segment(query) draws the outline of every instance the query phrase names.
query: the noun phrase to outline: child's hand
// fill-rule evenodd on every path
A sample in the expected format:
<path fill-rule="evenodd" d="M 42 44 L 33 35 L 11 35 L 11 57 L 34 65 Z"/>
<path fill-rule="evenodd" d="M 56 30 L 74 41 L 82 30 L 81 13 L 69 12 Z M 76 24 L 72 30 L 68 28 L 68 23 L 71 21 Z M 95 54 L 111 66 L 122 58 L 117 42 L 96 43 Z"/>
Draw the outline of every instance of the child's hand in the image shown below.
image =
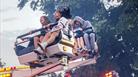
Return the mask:
<path fill-rule="evenodd" d="M 36 30 L 32 30 L 28 33 L 30 34 L 34 33 L 32 32 Z"/>
<path fill-rule="evenodd" d="M 32 34 L 33 31 L 30 31 L 29 34 Z"/>

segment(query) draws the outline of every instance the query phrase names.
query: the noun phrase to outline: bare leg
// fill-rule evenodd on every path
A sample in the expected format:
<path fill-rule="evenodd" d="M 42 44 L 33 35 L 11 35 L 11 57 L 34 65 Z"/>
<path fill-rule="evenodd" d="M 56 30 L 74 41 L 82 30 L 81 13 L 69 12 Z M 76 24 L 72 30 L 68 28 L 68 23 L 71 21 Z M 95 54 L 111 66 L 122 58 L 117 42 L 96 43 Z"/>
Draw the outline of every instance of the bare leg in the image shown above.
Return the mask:
<path fill-rule="evenodd" d="M 76 42 L 78 42 L 76 38 L 75 39 L 75 45 L 76 43 L 75 48 L 78 49 L 78 43 Z"/>
<path fill-rule="evenodd" d="M 44 51 L 47 46 L 48 45 L 54 42 L 55 38 L 59 35 L 60 31 L 54 31 L 56 32 L 49 33 L 44 36 L 44 38 L 40 44 L 39 42 L 39 47 L 35 50 L 40 51 L 42 51 L 40 52 Z"/>
<path fill-rule="evenodd" d="M 44 38 L 44 36 L 40 36 L 39 41 L 40 39 L 40 44 Z"/>
<path fill-rule="evenodd" d="M 39 42 L 39 47 L 36 48 L 35 51 L 39 51 L 38 52 L 43 54 L 45 50 L 45 49 L 47 46 L 48 45 L 52 43 L 52 41 L 53 43 L 55 39 L 58 35 L 60 31 L 54 31 L 56 32 L 48 33 L 44 36 L 44 38 L 40 44 Z"/>
<path fill-rule="evenodd" d="M 77 42 L 78 48 L 81 48 L 80 38 L 77 38 Z"/>
<path fill-rule="evenodd" d="M 55 38 L 59 35 L 60 31 L 56 31 L 54 32 L 53 32 L 49 35 L 51 36 L 47 38 L 49 39 L 44 40 L 46 41 L 48 45 L 52 43 L 56 40 Z"/>
<path fill-rule="evenodd" d="M 51 34 L 51 32 L 48 33 L 47 32 L 41 42 L 45 42 L 50 38 Z"/>
<path fill-rule="evenodd" d="M 81 48 L 85 48 L 84 43 L 83 37 L 80 37 L 79 41 L 80 39 L 80 44 Z"/>
<path fill-rule="evenodd" d="M 38 43 L 40 43 L 39 38 L 40 37 L 34 37 L 34 47 L 37 48 L 38 47 Z"/>

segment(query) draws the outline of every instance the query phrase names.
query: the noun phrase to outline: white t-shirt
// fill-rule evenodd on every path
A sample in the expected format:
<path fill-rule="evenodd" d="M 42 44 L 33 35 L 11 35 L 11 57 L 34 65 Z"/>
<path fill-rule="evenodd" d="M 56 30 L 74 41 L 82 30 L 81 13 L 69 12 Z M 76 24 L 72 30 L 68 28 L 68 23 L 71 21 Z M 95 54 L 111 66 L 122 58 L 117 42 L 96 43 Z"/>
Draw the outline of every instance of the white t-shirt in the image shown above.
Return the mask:
<path fill-rule="evenodd" d="M 68 30 L 68 21 L 65 17 L 61 17 L 59 20 L 57 25 L 52 28 L 51 32 L 52 32 L 63 29 L 63 28 Z"/>

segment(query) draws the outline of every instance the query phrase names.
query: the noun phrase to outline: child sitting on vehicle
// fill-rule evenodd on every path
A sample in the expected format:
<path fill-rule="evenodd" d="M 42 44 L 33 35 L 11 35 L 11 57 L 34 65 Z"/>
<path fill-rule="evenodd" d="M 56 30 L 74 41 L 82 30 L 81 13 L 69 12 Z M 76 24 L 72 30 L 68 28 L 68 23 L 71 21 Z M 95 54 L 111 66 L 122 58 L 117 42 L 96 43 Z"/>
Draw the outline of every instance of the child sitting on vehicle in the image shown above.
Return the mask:
<path fill-rule="evenodd" d="M 77 16 L 74 18 L 73 32 L 74 32 L 75 41 L 76 39 L 78 49 L 80 52 L 86 50 L 85 46 L 84 46 L 83 33 L 82 27 L 83 23 L 82 21 L 84 21 L 81 17 Z"/>
<path fill-rule="evenodd" d="M 84 35 L 83 38 L 84 36 L 84 40 L 86 44 L 86 46 L 88 50 L 89 54 L 91 54 L 92 58 L 95 54 L 98 54 L 98 46 L 96 40 L 96 36 L 95 31 L 93 25 L 89 22 L 91 21 L 85 21 L 83 26 L 82 27 Z"/>
<path fill-rule="evenodd" d="M 41 43 L 47 31 L 51 30 L 50 29 L 48 25 L 50 23 L 49 19 L 45 16 L 41 16 L 40 18 L 40 22 L 42 26 L 42 28 L 46 28 L 41 31 L 41 35 L 37 36 L 34 37 L 34 47 L 37 48 L 38 47 L 38 43 Z"/>

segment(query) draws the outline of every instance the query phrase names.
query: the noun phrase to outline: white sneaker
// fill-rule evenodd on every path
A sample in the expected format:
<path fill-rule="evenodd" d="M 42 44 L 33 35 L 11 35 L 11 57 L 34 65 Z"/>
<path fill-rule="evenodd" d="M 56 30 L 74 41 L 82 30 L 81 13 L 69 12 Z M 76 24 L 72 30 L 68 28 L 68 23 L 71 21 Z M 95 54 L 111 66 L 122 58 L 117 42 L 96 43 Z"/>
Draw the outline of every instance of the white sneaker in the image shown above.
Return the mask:
<path fill-rule="evenodd" d="M 39 47 L 33 50 L 33 51 L 38 54 L 43 54 L 45 52 Z"/>

